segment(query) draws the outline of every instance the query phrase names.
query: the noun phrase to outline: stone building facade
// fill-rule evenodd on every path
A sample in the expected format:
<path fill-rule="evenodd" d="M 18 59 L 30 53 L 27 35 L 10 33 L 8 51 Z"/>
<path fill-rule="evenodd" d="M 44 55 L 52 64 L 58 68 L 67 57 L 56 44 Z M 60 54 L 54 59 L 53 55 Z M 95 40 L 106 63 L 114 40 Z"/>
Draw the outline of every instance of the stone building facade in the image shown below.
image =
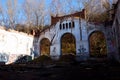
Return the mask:
<path fill-rule="evenodd" d="M 34 41 L 34 50 L 36 54 L 40 56 L 42 54 L 41 51 L 41 41 L 45 38 L 47 38 L 49 40 L 50 44 L 50 52 L 49 52 L 51 57 L 54 59 L 58 59 L 61 55 L 63 55 L 61 48 L 61 42 L 62 36 L 64 36 L 66 34 L 72 34 L 74 36 L 75 40 L 76 50 L 75 54 L 77 59 L 80 60 L 86 60 L 90 58 L 90 40 L 89 40 L 91 35 L 95 32 L 99 32 L 103 33 L 106 41 L 107 51 L 107 58 L 108 58 L 112 55 L 110 54 L 116 50 L 113 50 L 113 46 L 111 46 L 111 37 L 109 35 L 111 34 L 112 30 L 112 28 L 110 27 L 105 27 L 104 23 L 90 22 L 85 21 L 85 10 L 84 10 L 80 12 L 77 12 L 73 14 L 62 16 L 51 17 L 51 26 L 47 28 L 40 32 L 40 36 Z M 70 25 L 73 24 L 75 25 Z"/>

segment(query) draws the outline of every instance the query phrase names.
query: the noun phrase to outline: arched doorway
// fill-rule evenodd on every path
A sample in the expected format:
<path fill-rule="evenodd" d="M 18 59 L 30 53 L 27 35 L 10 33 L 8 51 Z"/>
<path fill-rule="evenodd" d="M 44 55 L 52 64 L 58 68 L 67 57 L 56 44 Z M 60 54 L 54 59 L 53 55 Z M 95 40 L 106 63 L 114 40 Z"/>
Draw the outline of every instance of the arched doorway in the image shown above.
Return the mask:
<path fill-rule="evenodd" d="M 65 33 L 61 38 L 61 51 L 62 55 L 72 54 L 75 55 L 76 53 L 76 44 L 75 37 L 70 33 Z"/>
<path fill-rule="evenodd" d="M 89 45 L 90 49 L 89 47 L 90 54 L 90 57 L 107 57 L 107 50 L 106 41 L 105 37 L 103 33 L 99 31 L 96 31 L 92 33 L 91 34 L 89 37 Z"/>
<path fill-rule="evenodd" d="M 45 55 L 49 56 L 50 54 L 50 43 L 49 39 L 45 38 L 43 38 L 40 42 L 40 53 L 41 55 Z"/>

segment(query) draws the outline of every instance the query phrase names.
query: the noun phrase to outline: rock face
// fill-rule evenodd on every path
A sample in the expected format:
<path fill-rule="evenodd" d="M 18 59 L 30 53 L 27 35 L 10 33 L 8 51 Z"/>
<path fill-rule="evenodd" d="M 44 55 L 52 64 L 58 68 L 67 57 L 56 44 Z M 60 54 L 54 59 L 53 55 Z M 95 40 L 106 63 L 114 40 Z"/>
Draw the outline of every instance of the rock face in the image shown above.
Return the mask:
<path fill-rule="evenodd" d="M 115 14 L 113 25 L 112 27 L 114 35 L 114 39 L 116 48 L 116 56 L 115 54 L 116 60 L 117 58 L 120 62 L 120 0 L 118 0 L 117 4 L 114 6 L 115 13 L 114 16 Z"/>
<path fill-rule="evenodd" d="M 25 33 L 18 32 L 13 30 L 6 31 L 5 29 L 0 29 L 0 61 L 6 62 L 8 64 L 14 62 L 17 58 L 18 56 L 23 55 L 30 55 L 31 51 L 30 49 L 31 49 L 33 45 L 32 46 L 33 42 L 33 36 L 25 34 Z"/>

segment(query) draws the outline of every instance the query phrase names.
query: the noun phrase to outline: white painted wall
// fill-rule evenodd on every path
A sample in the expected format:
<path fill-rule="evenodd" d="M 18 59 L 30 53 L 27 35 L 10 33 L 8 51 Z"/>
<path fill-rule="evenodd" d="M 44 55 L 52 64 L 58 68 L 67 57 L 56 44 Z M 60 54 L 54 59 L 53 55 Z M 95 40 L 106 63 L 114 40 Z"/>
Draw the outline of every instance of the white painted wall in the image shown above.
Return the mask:
<path fill-rule="evenodd" d="M 107 33 L 111 32 L 111 30 L 107 31 L 107 28 L 106 30 L 103 24 L 102 24 L 86 23 L 86 21 L 82 19 L 81 20 L 81 25 L 79 19 L 80 18 L 75 18 L 73 19 L 69 18 L 64 20 L 60 23 L 60 21 L 56 23 L 57 24 L 53 26 L 52 25 L 50 29 L 46 29 L 46 30 L 40 33 L 39 39 L 37 43 L 39 48 L 38 48 L 39 50 L 37 50 L 39 55 L 40 55 L 40 42 L 43 38 L 48 38 L 51 42 L 51 40 L 55 34 L 55 38 L 54 38 L 51 46 L 50 47 L 50 54 L 52 58 L 55 58 L 56 55 L 57 59 L 59 58 L 58 56 L 62 55 L 61 50 L 61 37 L 66 33 L 70 33 L 75 37 L 76 43 L 76 55 L 78 60 L 85 60 L 89 58 L 89 37 L 92 32 L 96 31 L 100 31 L 104 33 L 106 40 L 107 50 L 109 51 L 108 53 L 109 55 L 110 51 L 109 45 L 110 47 L 108 36 L 110 35 Z M 60 24 L 65 24 L 71 22 L 72 22 L 72 19 L 75 23 L 75 28 L 69 29 L 71 28 L 65 29 L 60 29 Z M 80 35 L 81 33 L 82 37 L 81 39 Z M 80 29 L 81 26 L 81 31 Z M 82 52 L 81 50 L 82 48 Z"/>
<path fill-rule="evenodd" d="M 31 53 L 31 49 L 33 45 L 33 36 L 32 35 L 28 35 L 24 33 L 20 32 L 19 32 L 12 30 L 7 31 L 3 29 L 0 29 L 0 54 L 4 53 L 8 55 L 9 55 L 9 58 L 7 62 L 8 63 L 14 62 L 18 55 L 30 55 Z M 12 55 L 16 56 L 16 57 L 13 57 L 11 60 L 10 56 L 12 56 Z"/>
<path fill-rule="evenodd" d="M 53 56 L 60 56 L 62 54 L 61 51 L 61 38 L 64 34 L 69 33 L 70 33 L 75 37 L 76 43 L 76 56 L 80 56 L 81 55 L 79 50 L 81 45 L 85 48 L 85 52 L 81 52 L 84 54 L 86 55 L 84 56 L 88 57 L 89 56 L 85 56 L 88 55 L 88 42 L 87 38 L 88 40 L 87 36 L 88 38 L 86 22 L 83 20 L 81 20 L 82 37 L 82 41 L 81 42 L 80 35 L 80 25 L 79 18 L 74 18 L 73 20 L 75 24 L 75 27 L 74 28 L 62 29 L 60 31 L 60 20 L 59 23 L 58 21 L 56 25 L 52 26 L 51 27 L 49 31 L 49 29 L 44 32 L 42 32 L 39 38 L 38 43 L 39 44 L 38 46 L 39 47 L 40 43 L 40 41 L 44 38 L 48 38 L 51 42 L 51 40 L 53 37 L 53 35 L 55 35 L 55 39 L 54 37 L 51 47 L 50 45 L 50 55 Z M 69 18 L 67 19 L 62 22 L 61 23 L 61 24 L 65 24 L 73 21 L 71 20 L 73 19 Z M 40 54 L 40 53 L 40 47 L 39 49 L 39 50 L 36 51 L 39 51 L 38 54 Z"/>

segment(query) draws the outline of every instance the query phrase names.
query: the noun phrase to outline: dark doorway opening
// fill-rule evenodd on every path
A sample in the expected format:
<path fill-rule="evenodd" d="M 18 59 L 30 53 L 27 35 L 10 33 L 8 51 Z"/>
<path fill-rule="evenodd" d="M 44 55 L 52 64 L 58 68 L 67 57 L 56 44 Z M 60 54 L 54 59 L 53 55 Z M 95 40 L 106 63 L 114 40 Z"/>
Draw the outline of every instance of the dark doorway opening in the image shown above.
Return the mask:
<path fill-rule="evenodd" d="M 45 55 L 49 56 L 50 54 L 50 43 L 49 39 L 45 38 L 43 38 L 40 42 L 40 53 L 41 55 Z"/>
<path fill-rule="evenodd" d="M 65 33 L 61 38 L 61 51 L 62 55 L 66 55 L 71 54 L 75 55 L 76 53 L 76 44 L 75 37 L 70 33 Z"/>
<path fill-rule="evenodd" d="M 90 49 L 89 47 L 90 54 L 90 57 L 107 57 L 107 50 L 106 41 L 105 37 L 103 33 L 99 31 L 96 31 L 92 33 L 91 34 L 89 37 L 89 45 Z"/>

